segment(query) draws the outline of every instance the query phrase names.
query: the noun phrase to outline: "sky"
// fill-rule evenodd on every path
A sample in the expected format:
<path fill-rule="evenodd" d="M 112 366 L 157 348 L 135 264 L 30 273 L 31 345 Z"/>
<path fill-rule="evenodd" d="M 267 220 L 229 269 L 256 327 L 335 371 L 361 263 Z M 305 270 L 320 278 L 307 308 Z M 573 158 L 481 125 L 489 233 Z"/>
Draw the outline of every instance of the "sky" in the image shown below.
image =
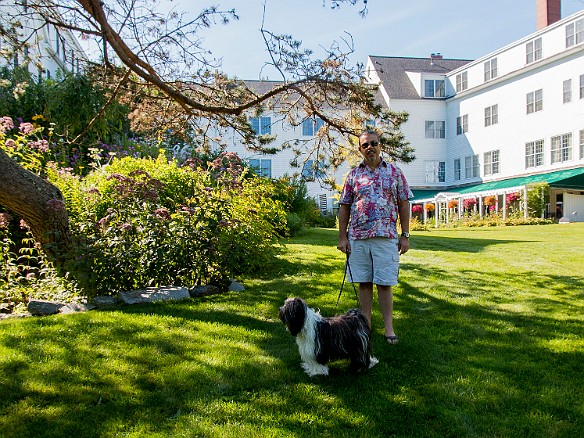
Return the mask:
<path fill-rule="evenodd" d="M 216 5 L 225 10 L 234 8 L 240 19 L 225 25 L 218 23 L 200 34 L 204 39 L 204 46 L 221 60 L 224 73 L 243 79 L 261 79 L 281 80 L 276 72 L 262 67 L 269 60 L 260 29 L 264 20 L 264 28 L 277 34 L 289 34 L 302 42 L 302 47 L 313 50 L 316 56 L 323 57 L 322 47 L 329 47 L 336 41 L 347 47 L 343 41 L 352 41 L 355 50 L 350 57 L 350 64 L 365 63 L 368 55 L 385 56 L 428 57 L 432 53 L 440 53 L 444 58 L 459 59 L 476 59 L 526 36 L 536 31 L 536 0 L 368 0 L 368 14 L 364 19 L 358 14 L 363 2 L 354 6 L 344 5 L 332 11 L 329 0 L 323 7 L 323 0 L 160 0 L 165 6 L 197 14 L 205 7 Z M 562 19 L 584 8 L 584 0 L 562 0 Z"/>

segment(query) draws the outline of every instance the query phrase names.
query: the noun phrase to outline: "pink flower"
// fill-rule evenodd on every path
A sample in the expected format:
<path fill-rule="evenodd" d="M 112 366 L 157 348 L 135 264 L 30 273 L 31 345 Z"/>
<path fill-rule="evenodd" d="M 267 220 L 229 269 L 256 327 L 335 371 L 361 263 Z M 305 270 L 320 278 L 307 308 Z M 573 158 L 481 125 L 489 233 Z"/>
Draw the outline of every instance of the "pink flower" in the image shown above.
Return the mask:
<path fill-rule="evenodd" d="M 9 224 L 12 219 L 11 215 L 7 213 L 0 213 L 0 229 L 7 229 Z"/>
<path fill-rule="evenodd" d="M 17 146 L 14 140 L 12 139 L 7 139 L 5 142 L 5 146 L 11 148 L 16 149 L 16 145 Z"/>
<path fill-rule="evenodd" d="M 120 230 L 125 231 L 131 231 L 133 227 L 132 226 L 131 224 L 126 222 L 126 223 L 121 224 L 119 227 Z"/>
<path fill-rule="evenodd" d="M 170 212 L 165 208 L 159 208 L 155 210 L 154 213 L 157 217 L 163 220 L 167 220 L 170 219 Z"/>
<path fill-rule="evenodd" d="M 65 210 L 65 204 L 62 200 L 56 199 L 52 199 L 48 201 L 47 202 L 47 208 L 55 212 L 57 212 Z"/>
<path fill-rule="evenodd" d="M 6 116 L 0 118 L 0 132 L 4 133 L 5 132 L 9 130 L 14 128 L 14 124 L 11 118 Z"/>
<path fill-rule="evenodd" d="M 24 122 L 19 125 L 19 130 L 25 135 L 30 133 L 34 130 L 34 126 L 30 123 L 28 122 Z"/>

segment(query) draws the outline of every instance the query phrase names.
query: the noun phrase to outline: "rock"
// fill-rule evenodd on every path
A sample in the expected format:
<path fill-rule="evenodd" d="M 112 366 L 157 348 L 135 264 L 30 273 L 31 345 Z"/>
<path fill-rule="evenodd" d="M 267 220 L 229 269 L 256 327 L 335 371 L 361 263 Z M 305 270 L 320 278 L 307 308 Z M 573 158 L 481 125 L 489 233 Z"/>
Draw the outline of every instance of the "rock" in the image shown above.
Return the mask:
<path fill-rule="evenodd" d="M 104 307 L 116 305 L 118 302 L 118 298 L 111 296 L 98 296 L 94 298 L 93 298 L 91 302 L 93 305 L 99 308 Z"/>
<path fill-rule="evenodd" d="M 231 280 L 231 282 L 229 286 L 229 291 L 231 291 L 240 292 L 245 290 L 245 287 L 240 283 L 234 280 Z"/>
<path fill-rule="evenodd" d="M 196 286 L 190 289 L 189 293 L 191 297 L 197 297 L 210 295 L 217 294 L 221 293 L 221 289 L 215 286 L 211 285 L 208 285 L 204 286 Z"/>
<path fill-rule="evenodd" d="M 33 315 L 37 316 L 41 316 L 57 314 L 64 305 L 63 303 L 54 302 L 45 300 L 30 300 L 27 306 L 27 310 Z"/>
<path fill-rule="evenodd" d="M 120 298 L 124 303 L 128 304 L 149 303 L 157 301 L 178 300 L 187 298 L 191 298 L 188 289 L 181 287 L 165 287 L 157 288 L 153 287 L 144 289 L 125 292 L 120 292 Z"/>
<path fill-rule="evenodd" d="M 96 308 L 96 306 L 86 304 L 74 303 L 69 303 L 60 308 L 59 313 L 63 314 L 67 314 L 80 312 L 84 312 Z"/>

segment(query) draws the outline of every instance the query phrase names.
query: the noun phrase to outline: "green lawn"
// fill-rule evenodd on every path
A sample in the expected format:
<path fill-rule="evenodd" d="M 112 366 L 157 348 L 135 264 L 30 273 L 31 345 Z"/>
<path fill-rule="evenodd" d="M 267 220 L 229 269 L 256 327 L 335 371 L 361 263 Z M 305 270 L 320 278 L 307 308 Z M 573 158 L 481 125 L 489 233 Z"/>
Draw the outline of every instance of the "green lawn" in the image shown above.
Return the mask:
<path fill-rule="evenodd" d="M 348 374 L 346 362 L 334 363 L 331 377 L 310 378 L 302 372 L 295 342 L 278 319 L 278 308 L 287 296 L 301 296 L 326 316 L 357 305 L 352 287 L 346 284 L 338 310 L 335 306 L 342 279 L 343 255 L 336 250 L 336 230 L 311 230 L 285 243 L 282 254 L 266 271 L 245 280 L 246 291 L 171 303 L 130 306 L 81 314 L 4 321 L 0 323 L 0 437 L 176 437 L 391 437 L 584 437 L 584 224 L 556 225 L 422 231 L 411 237 L 413 249 L 402 258 L 400 284 L 395 291 L 395 327 L 401 342 L 396 345 L 385 344 L 378 306 L 373 307 L 373 350 L 381 362 L 368 373 L 356 377 Z"/>

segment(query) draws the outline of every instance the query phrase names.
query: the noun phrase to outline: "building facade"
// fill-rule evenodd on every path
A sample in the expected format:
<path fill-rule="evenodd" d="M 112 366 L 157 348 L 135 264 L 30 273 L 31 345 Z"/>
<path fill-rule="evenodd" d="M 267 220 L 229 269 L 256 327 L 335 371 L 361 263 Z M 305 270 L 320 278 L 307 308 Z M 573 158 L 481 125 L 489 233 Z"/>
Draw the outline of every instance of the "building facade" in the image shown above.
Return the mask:
<path fill-rule="evenodd" d="M 31 1 L 24 0 L 20 2 L 0 2 L 0 23 L 7 33 L 3 37 L 0 33 L 0 66 L 8 66 L 13 67 L 26 66 L 33 77 L 49 79 L 55 78 L 61 73 L 80 73 L 87 57 L 75 36 L 69 30 L 59 29 L 42 18 L 30 7 Z M 11 27 L 15 20 L 19 22 L 21 26 Z M 37 0 L 49 4 L 50 0 Z"/>
<path fill-rule="evenodd" d="M 469 198 L 476 199 L 478 211 L 483 213 L 483 200 L 489 196 L 505 214 L 507 195 L 518 192 L 526 194 L 528 184 L 547 181 L 551 190 L 550 202 L 545 211 L 546 216 L 560 216 L 572 221 L 584 221 L 584 11 L 548 25 L 522 39 L 473 61 L 445 59 L 438 53 L 424 59 L 416 58 L 369 57 L 367 65 L 368 79 L 379 85 L 387 106 L 393 110 L 409 112 L 409 120 L 401 126 L 405 136 L 415 149 L 415 162 L 400 165 L 414 190 L 416 203 L 432 203 L 439 220 L 448 220 L 448 203 L 453 200 L 460 203 Z"/>

